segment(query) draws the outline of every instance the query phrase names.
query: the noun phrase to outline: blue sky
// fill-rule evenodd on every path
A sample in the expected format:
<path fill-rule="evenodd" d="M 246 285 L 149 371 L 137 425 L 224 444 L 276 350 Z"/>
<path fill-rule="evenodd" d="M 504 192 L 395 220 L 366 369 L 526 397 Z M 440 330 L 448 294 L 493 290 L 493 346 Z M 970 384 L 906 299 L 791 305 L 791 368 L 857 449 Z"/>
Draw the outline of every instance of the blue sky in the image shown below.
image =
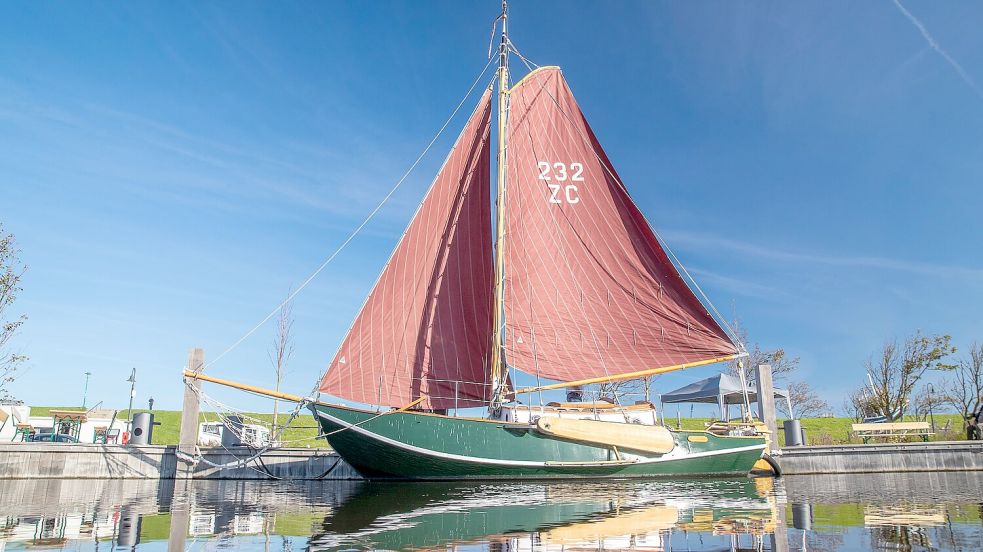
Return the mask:
<path fill-rule="evenodd" d="M 31 357 L 29 369 L 12 390 L 30 404 L 79 404 L 85 370 L 93 372 L 88 401 L 125 406 L 130 367 L 138 368 L 138 405 L 152 395 L 162 409 L 180 407 L 180 370 L 192 345 L 206 348 L 206 361 L 233 344 L 327 257 L 399 178 L 444 121 L 486 61 L 494 2 L 213 3 L 21 3 L 0 6 L 0 219 L 17 237 L 29 268 L 18 308 L 31 316 L 16 344 Z M 605 148 L 641 207 L 726 316 L 737 315 L 762 347 L 781 346 L 802 358 L 802 373 L 836 407 L 863 378 L 862 362 L 887 339 L 916 331 L 951 333 L 960 348 L 983 338 L 983 139 L 983 36 L 978 31 L 983 5 L 974 2 L 904 3 L 927 35 L 893 2 L 766 3 L 516 2 L 512 3 L 511 34 L 516 45 L 536 63 L 560 65 Z M 295 301 L 295 355 L 284 388 L 306 394 L 322 371 L 464 120 L 461 116 L 372 223 Z M 208 371 L 261 385 L 270 385 L 273 327 L 263 327 Z M 712 373 L 704 369 L 659 380 L 663 390 Z M 264 402 L 214 391 L 228 402 L 259 409 Z"/>

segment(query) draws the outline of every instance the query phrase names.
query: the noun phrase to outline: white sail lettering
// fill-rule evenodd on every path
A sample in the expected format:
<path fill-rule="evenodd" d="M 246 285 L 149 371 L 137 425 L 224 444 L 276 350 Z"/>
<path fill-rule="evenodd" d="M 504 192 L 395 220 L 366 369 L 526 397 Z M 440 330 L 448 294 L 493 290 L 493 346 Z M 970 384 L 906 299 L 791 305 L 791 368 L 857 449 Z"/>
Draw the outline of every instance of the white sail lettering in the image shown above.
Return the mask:
<path fill-rule="evenodd" d="M 556 179 L 561 182 L 567 180 L 567 169 L 565 164 L 557 162 L 559 163 L 553 163 L 553 167 L 556 174 Z"/>
<path fill-rule="evenodd" d="M 561 204 L 562 200 L 558 196 L 561 186 L 557 184 L 548 184 L 551 191 L 551 196 L 548 203 L 555 204 Z"/>
<path fill-rule="evenodd" d="M 574 172 L 571 178 L 572 181 L 584 181 L 583 174 L 582 176 L 583 170 L 583 166 L 580 162 L 575 162 L 570 164 L 570 168 Z"/>
<path fill-rule="evenodd" d="M 568 180 L 568 177 L 572 181 L 584 181 L 583 173 L 584 169 L 583 164 L 579 162 L 574 162 L 567 164 L 560 162 L 551 163 L 546 161 L 538 161 L 537 164 L 539 171 L 539 180 L 550 181 L 554 179 L 561 182 Z"/>
<path fill-rule="evenodd" d="M 577 185 L 571 184 L 564 186 L 550 183 L 548 186 L 551 192 L 548 202 L 552 204 L 564 204 L 564 197 L 567 204 L 576 204 L 580 202 L 579 191 Z M 561 188 L 564 192 L 563 196 L 560 195 Z"/>
<path fill-rule="evenodd" d="M 568 204 L 576 204 L 580 202 L 579 192 L 577 186 L 572 184 L 566 186 L 565 190 L 566 200 Z"/>
<path fill-rule="evenodd" d="M 549 182 L 555 180 L 561 182 L 569 180 L 579 182 L 584 182 L 583 172 L 584 168 L 581 162 L 573 162 L 568 165 L 561 162 L 552 163 L 545 161 L 538 161 L 539 179 Z M 580 202 L 579 190 L 576 184 L 571 184 L 564 186 L 557 184 L 548 184 L 551 194 L 548 202 L 552 204 L 576 204 Z M 562 188 L 564 194 L 560 193 Z"/>

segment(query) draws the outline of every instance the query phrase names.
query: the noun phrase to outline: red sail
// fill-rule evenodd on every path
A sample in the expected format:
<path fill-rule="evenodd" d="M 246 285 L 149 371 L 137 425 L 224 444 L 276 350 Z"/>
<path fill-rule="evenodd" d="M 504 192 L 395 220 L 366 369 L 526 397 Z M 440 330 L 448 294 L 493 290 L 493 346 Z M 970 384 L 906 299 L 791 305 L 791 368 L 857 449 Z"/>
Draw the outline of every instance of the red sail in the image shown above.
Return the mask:
<path fill-rule="evenodd" d="M 506 213 L 506 357 L 510 365 L 526 372 L 561 381 L 600 377 L 733 355 L 736 347 L 679 275 L 640 212 L 633 203 L 590 128 L 558 68 L 542 68 L 529 75 L 511 91 L 508 125 Z"/>
<path fill-rule="evenodd" d="M 490 179 L 490 93 L 485 93 L 353 324 L 320 385 L 320 391 L 362 403 L 403 406 L 423 396 L 422 408 L 438 409 L 484 405 L 488 397 L 487 379 L 492 321 L 492 285 Z"/>

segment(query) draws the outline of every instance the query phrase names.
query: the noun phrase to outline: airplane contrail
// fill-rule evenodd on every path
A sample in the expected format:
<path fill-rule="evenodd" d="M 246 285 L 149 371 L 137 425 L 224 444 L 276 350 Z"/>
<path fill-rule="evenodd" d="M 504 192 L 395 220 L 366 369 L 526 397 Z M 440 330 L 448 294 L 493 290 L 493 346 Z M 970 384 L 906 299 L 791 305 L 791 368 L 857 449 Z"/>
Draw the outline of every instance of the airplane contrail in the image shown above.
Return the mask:
<path fill-rule="evenodd" d="M 921 22 L 901 4 L 900 0 L 893 0 L 895 4 L 898 8 L 920 32 L 931 48 L 939 54 L 955 69 L 958 74 L 973 90 L 980 98 L 983 98 L 983 91 L 956 60 L 951 57 L 938 43 L 930 34 Z"/>

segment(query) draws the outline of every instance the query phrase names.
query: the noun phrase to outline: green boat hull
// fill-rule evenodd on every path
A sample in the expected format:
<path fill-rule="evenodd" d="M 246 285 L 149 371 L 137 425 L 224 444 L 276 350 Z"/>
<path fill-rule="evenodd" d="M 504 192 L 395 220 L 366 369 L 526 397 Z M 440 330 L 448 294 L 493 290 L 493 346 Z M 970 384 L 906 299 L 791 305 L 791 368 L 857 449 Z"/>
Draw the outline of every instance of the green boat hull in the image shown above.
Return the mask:
<path fill-rule="evenodd" d="M 619 478 L 721 476 L 746 475 L 763 453 L 765 445 L 764 437 L 724 437 L 702 432 L 672 432 L 676 447 L 669 453 L 662 455 L 629 451 L 616 451 L 612 447 L 557 438 L 537 432 L 533 426 L 470 418 L 461 418 L 413 412 L 390 412 L 384 414 L 335 405 L 317 404 L 312 409 L 329 443 L 346 461 L 367 478 L 438 480 L 473 479 Z"/>

